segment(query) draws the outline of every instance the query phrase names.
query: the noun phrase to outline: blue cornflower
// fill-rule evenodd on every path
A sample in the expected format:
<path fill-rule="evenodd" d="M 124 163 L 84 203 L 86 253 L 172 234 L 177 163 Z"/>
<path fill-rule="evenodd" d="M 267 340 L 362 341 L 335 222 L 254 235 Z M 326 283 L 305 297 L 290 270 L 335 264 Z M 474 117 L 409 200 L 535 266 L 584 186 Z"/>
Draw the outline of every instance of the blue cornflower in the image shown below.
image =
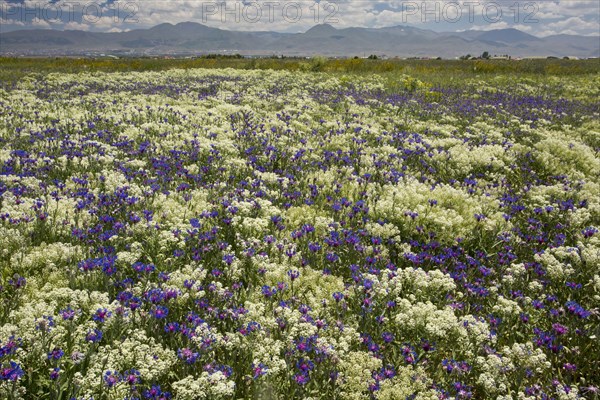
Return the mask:
<path fill-rule="evenodd" d="M 106 371 L 103 377 L 105 384 L 108 388 L 111 388 L 118 384 L 118 383 L 122 381 L 122 377 L 120 373 L 117 371 Z"/>
<path fill-rule="evenodd" d="M 60 372 L 60 368 L 56 367 L 50 372 L 49 376 L 51 380 L 56 380 L 59 378 Z"/>
<path fill-rule="evenodd" d="M 257 364 L 259 365 L 252 364 L 253 375 L 253 379 L 257 379 L 257 378 L 266 374 L 268 370 L 268 368 L 265 364 L 261 363 Z"/>
<path fill-rule="evenodd" d="M 96 312 L 92 317 L 93 320 L 97 322 L 101 323 L 105 322 L 106 319 L 112 316 L 112 313 L 105 308 L 98 308 Z"/>
<path fill-rule="evenodd" d="M 0 380 L 11 381 L 16 381 L 21 378 L 24 374 L 24 372 L 20 365 L 13 361 L 11 361 L 9 367 L 5 368 L 0 368 Z"/>
<path fill-rule="evenodd" d="M 158 319 L 161 319 L 166 318 L 169 312 L 169 310 L 167 307 L 163 306 L 157 306 L 151 311 L 151 315 Z"/>
<path fill-rule="evenodd" d="M 182 348 L 177 351 L 178 358 L 184 361 L 188 364 L 192 364 L 196 362 L 199 356 L 199 352 L 195 352 L 188 348 Z"/>
<path fill-rule="evenodd" d="M 86 335 L 86 340 L 93 343 L 99 342 L 102 339 L 103 335 L 102 331 L 97 329 L 92 329 L 94 330 L 89 330 Z"/>
<path fill-rule="evenodd" d="M 300 373 L 295 375 L 294 379 L 297 384 L 301 386 L 306 385 L 309 381 L 310 379 L 308 374 L 306 373 Z"/>
<path fill-rule="evenodd" d="M 123 374 L 122 381 L 126 383 L 131 386 L 132 386 L 141 382 L 140 372 L 136 369 L 132 369 L 127 371 Z"/>
<path fill-rule="evenodd" d="M 62 349 L 58 348 L 54 348 L 52 351 L 47 354 L 47 358 L 50 360 L 58 360 L 63 357 L 64 353 L 64 352 Z"/>

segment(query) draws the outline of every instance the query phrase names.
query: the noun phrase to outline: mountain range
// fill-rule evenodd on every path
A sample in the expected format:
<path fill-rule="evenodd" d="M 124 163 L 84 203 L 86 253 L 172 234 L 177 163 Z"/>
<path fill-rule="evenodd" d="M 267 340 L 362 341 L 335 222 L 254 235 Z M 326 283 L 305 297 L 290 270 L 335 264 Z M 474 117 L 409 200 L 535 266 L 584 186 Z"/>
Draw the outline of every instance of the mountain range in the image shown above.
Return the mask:
<path fill-rule="evenodd" d="M 327 56 L 363 56 L 372 54 L 391 57 L 434 57 L 453 58 L 468 54 L 479 55 L 486 51 L 490 54 L 505 54 L 515 57 L 557 57 L 570 56 L 583 58 L 600 57 L 600 38 L 596 36 L 556 35 L 540 38 L 512 28 L 483 31 L 439 32 L 408 26 L 396 26 L 381 28 L 361 28 L 355 27 L 339 29 L 327 24 L 316 25 L 304 33 L 285 33 L 268 31 L 252 32 L 223 30 L 192 22 L 174 24 L 164 23 L 151 28 L 109 33 L 68 30 L 22 30 L 0 33 L 0 55 L 67 55 L 105 53 L 110 54 L 149 55 L 174 54 L 204 54 L 211 53 L 253 55 L 273 55 L 300 56 L 322 55 Z"/>

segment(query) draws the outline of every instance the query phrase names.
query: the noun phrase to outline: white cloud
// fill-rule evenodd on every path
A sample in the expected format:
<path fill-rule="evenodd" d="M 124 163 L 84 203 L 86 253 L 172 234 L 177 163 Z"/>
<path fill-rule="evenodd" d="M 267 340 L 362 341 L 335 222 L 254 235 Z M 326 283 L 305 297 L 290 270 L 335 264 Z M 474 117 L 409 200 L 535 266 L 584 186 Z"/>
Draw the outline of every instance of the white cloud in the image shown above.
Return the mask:
<path fill-rule="evenodd" d="M 428 29 L 447 31 L 466 30 L 486 30 L 513 27 L 536 35 L 557 33 L 569 31 L 579 34 L 597 34 L 600 25 L 598 0 L 546 0 L 542 1 L 474 0 L 330 0 L 336 8 L 323 9 L 329 2 L 322 0 L 316 4 L 314 0 L 274 0 L 271 6 L 266 5 L 269 0 L 172 0 L 125 0 L 109 4 L 104 0 L 96 0 L 99 8 L 91 7 L 87 9 L 89 16 L 80 23 L 89 25 L 89 29 L 96 31 L 122 30 L 152 27 L 165 22 L 174 23 L 192 21 L 228 30 L 251 30 L 304 31 L 318 23 L 328 22 L 338 28 L 354 26 L 369 27 L 380 27 L 407 24 Z M 70 27 L 85 29 L 84 25 L 76 25 L 80 20 L 65 19 L 75 3 L 71 0 L 26 0 L 25 5 L 42 10 L 48 5 L 48 14 L 55 15 L 53 11 L 59 6 L 63 11 L 63 22 Z M 242 9 L 251 3 L 260 5 L 262 14 L 255 22 L 251 20 L 255 13 L 255 9 L 249 9 L 250 14 L 243 14 Z M 40 14 L 35 23 L 37 27 L 53 23 Z M 301 4 L 301 17 L 294 21 L 295 4 Z M 334 20 L 324 20 L 332 10 Z M 8 7 L 7 0 L 0 0 L 1 6 Z M 456 20 L 452 20 L 457 14 L 457 5 L 461 14 Z M 319 14 L 315 16 L 315 5 L 319 10 Z M 86 2 L 78 2 L 82 7 Z M 226 14 L 225 10 L 234 11 Z M 26 20 L 26 24 L 34 24 Z"/>
<path fill-rule="evenodd" d="M 71 21 L 64 25 L 63 28 L 65 30 L 77 30 L 86 31 L 90 30 L 90 26 L 89 24 L 74 22 L 76 21 Z"/>
<path fill-rule="evenodd" d="M 476 25 L 470 28 L 469 30 L 480 31 L 486 31 L 498 29 L 505 29 L 511 27 L 508 23 L 504 21 L 500 21 L 500 22 L 493 23 L 486 25 Z"/>
<path fill-rule="evenodd" d="M 594 29 L 598 30 L 599 26 L 597 21 L 593 22 L 594 21 L 586 21 L 579 17 L 570 17 L 570 18 L 562 20 L 555 22 L 548 23 L 546 26 L 550 28 L 559 30 L 568 28 L 572 28 L 576 27 L 580 30 L 587 29 Z"/>
<path fill-rule="evenodd" d="M 37 17 L 33 19 L 31 23 L 32 26 L 38 29 L 51 29 L 52 25 L 45 20 Z"/>
<path fill-rule="evenodd" d="M 524 32 L 528 32 L 529 33 L 533 31 L 533 29 L 531 25 L 520 24 L 517 24 L 512 26 L 512 28 L 514 28 Z"/>

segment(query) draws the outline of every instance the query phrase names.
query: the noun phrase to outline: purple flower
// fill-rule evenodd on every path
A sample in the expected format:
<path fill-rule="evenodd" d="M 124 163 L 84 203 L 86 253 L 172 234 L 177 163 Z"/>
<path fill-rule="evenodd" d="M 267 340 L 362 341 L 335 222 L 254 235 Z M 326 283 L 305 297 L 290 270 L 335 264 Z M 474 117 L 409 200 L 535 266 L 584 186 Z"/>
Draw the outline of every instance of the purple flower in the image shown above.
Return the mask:
<path fill-rule="evenodd" d="M 163 392 L 160 385 L 152 385 L 150 389 L 148 389 L 143 392 L 143 396 L 145 399 L 152 400 L 157 400 L 170 399 L 171 397 L 170 393 L 168 392 Z"/>
<path fill-rule="evenodd" d="M 566 286 L 572 289 L 573 289 L 577 290 L 582 288 L 582 284 L 581 283 L 571 282 L 566 282 Z"/>
<path fill-rule="evenodd" d="M 73 320 L 76 314 L 76 312 L 70 307 L 66 307 L 68 308 L 59 311 L 59 313 L 63 319 L 64 320 Z"/>
<path fill-rule="evenodd" d="M 584 319 L 588 318 L 591 314 L 591 312 L 585 309 L 580 305 L 574 301 L 568 301 L 564 304 L 568 312 L 577 316 L 582 319 Z"/>
<path fill-rule="evenodd" d="M 167 317 L 169 310 L 167 307 L 158 305 L 160 306 L 158 306 L 154 307 L 150 312 L 152 316 L 158 319 L 162 319 Z"/>
<path fill-rule="evenodd" d="M 268 370 L 268 368 L 265 364 L 261 363 L 257 364 L 259 365 L 252 364 L 253 375 L 253 379 L 256 379 L 266 374 Z"/>
<path fill-rule="evenodd" d="M 260 331 L 261 327 L 261 326 L 258 322 L 252 321 L 247 324 L 246 331 L 249 333 Z"/>
<path fill-rule="evenodd" d="M 62 349 L 58 348 L 54 348 L 52 351 L 47 354 L 47 358 L 50 360 L 59 360 L 64 355 L 64 351 Z"/>
<path fill-rule="evenodd" d="M 177 355 L 178 353 L 178 358 L 184 361 L 188 364 L 192 364 L 196 362 L 199 356 L 199 353 L 195 352 L 188 348 L 182 348 L 178 350 Z"/>
<path fill-rule="evenodd" d="M 118 384 L 118 383 L 122 381 L 122 377 L 119 373 L 118 371 L 106 371 L 103 377 L 104 382 L 107 387 L 111 388 Z"/>
<path fill-rule="evenodd" d="M 55 322 L 53 317 L 51 316 L 42 316 L 42 318 L 40 319 L 36 319 L 36 330 L 38 330 L 48 332 L 55 326 Z"/>
<path fill-rule="evenodd" d="M 299 277 L 300 273 L 298 270 L 289 270 L 288 269 L 287 274 L 290 278 L 292 282 Z"/>
<path fill-rule="evenodd" d="M 565 334 L 568 332 L 568 328 L 565 326 L 558 323 L 556 323 L 552 325 L 552 327 L 556 334 L 560 336 Z"/>
<path fill-rule="evenodd" d="M 154 304 L 157 304 L 165 300 L 166 295 L 164 291 L 160 288 L 154 288 L 149 290 L 149 291 L 145 293 L 145 299 Z"/>
<path fill-rule="evenodd" d="M 302 314 L 306 314 L 311 311 L 311 309 L 308 305 L 304 304 L 301 304 L 298 308 L 298 309 Z"/>
<path fill-rule="evenodd" d="M 235 256 L 231 254 L 226 254 L 222 256 L 222 260 L 228 265 L 231 265 L 233 262 L 235 258 Z"/>
<path fill-rule="evenodd" d="M 86 340 L 93 343 L 99 342 L 102 339 L 103 335 L 102 331 L 97 329 L 93 329 L 93 330 L 88 331 L 86 336 Z"/>
<path fill-rule="evenodd" d="M 132 269 L 137 272 L 140 273 L 150 273 L 154 271 L 156 267 L 152 264 L 145 264 L 141 262 L 137 262 L 132 265 Z"/>
<path fill-rule="evenodd" d="M 141 299 L 137 297 L 133 297 L 127 302 L 126 306 L 128 307 L 133 311 L 140 307 L 142 303 Z"/>
<path fill-rule="evenodd" d="M 303 358 L 302 358 L 297 361 L 296 366 L 298 369 L 304 373 L 308 373 L 310 371 L 314 369 L 314 364 L 311 360 Z"/>
<path fill-rule="evenodd" d="M 159 272 L 158 277 L 158 278 L 164 282 L 168 281 L 170 278 L 169 274 L 164 272 Z"/>
<path fill-rule="evenodd" d="M 97 322 L 101 323 L 105 322 L 106 318 L 107 318 L 111 317 L 112 313 L 105 308 L 101 309 L 99 307 L 96 312 L 92 317 L 93 320 Z"/>
<path fill-rule="evenodd" d="M 11 336 L 8 341 L 5 345 L 0 347 L 0 358 L 5 356 L 14 354 L 16 350 L 20 347 L 21 341 L 21 339 L 15 340 L 14 336 Z"/>
<path fill-rule="evenodd" d="M 10 366 L 5 368 L 0 368 L 0 380 L 9 381 L 16 381 L 21 378 L 24 374 L 24 372 L 20 365 L 13 361 L 10 361 Z"/>
<path fill-rule="evenodd" d="M 435 349 L 435 348 L 434 344 L 427 340 L 423 339 L 421 339 L 420 347 L 426 352 L 434 351 Z"/>
<path fill-rule="evenodd" d="M 340 292 L 334 292 L 332 296 L 336 302 L 340 302 L 344 297 L 344 294 Z"/>
<path fill-rule="evenodd" d="M 381 336 L 382 336 L 383 341 L 386 343 L 391 343 L 394 339 L 394 334 L 393 334 L 389 332 L 383 332 Z"/>
<path fill-rule="evenodd" d="M 591 226 L 586 228 L 581 232 L 584 237 L 584 238 L 588 238 L 592 236 L 598 232 L 598 229 L 594 227 Z"/>
<path fill-rule="evenodd" d="M 179 331 L 180 327 L 179 323 L 175 322 L 170 322 L 165 325 L 164 330 L 167 333 L 175 333 Z"/>
<path fill-rule="evenodd" d="M 465 385 L 460 382 L 455 382 L 453 386 L 456 391 L 457 397 L 457 399 L 470 399 L 472 396 L 472 388 L 469 386 Z"/>
<path fill-rule="evenodd" d="M 320 250 L 321 250 L 322 246 L 318 243 L 310 242 L 308 245 L 309 250 L 314 253 Z"/>
<path fill-rule="evenodd" d="M 26 279 L 18 274 L 14 274 L 13 278 L 9 279 L 8 282 L 14 289 L 19 289 L 25 286 L 26 284 Z"/>
<path fill-rule="evenodd" d="M 117 271 L 117 269 L 113 262 L 109 264 L 103 265 L 102 270 L 107 276 L 111 276 L 115 274 Z"/>
<path fill-rule="evenodd" d="M 299 373 L 294 376 L 294 379 L 297 384 L 301 386 L 306 385 L 309 381 L 310 379 L 307 373 Z"/>
<path fill-rule="evenodd" d="M 264 285 L 261 290 L 263 295 L 267 298 L 269 298 L 276 294 L 277 292 L 278 291 L 274 288 L 269 287 L 268 285 Z"/>
<path fill-rule="evenodd" d="M 566 363 L 564 364 L 563 365 L 563 369 L 569 372 L 573 372 L 576 371 L 577 368 L 576 365 L 570 363 Z"/>
<path fill-rule="evenodd" d="M 189 290 L 193 287 L 196 282 L 195 280 L 187 280 L 187 278 L 184 282 L 184 287 Z"/>
<path fill-rule="evenodd" d="M 339 256 L 336 253 L 332 252 L 327 252 L 326 257 L 326 258 L 330 263 L 334 263 L 338 261 L 339 260 Z"/>
<path fill-rule="evenodd" d="M 127 291 L 123 291 L 119 293 L 118 293 L 116 297 L 116 298 L 119 302 L 123 304 L 125 303 L 133 297 L 133 295 L 131 292 Z"/>
<path fill-rule="evenodd" d="M 141 382 L 140 372 L 138 370 L 132 369 L 125 372 L 122 377 L 122 381 L 126 383 L 131 386 L 132 386 Z"/>
<path fill-rule="evenodd" d="M 315 337 L 300 337 L 296 342 L 296 347 L 298 351 L 303 352 L 309 352 L 313 349 L 314 345 Z"/>
<path fill-rule="evenodd" d="M 402 347 L 401 352 L 404 357 L 405 362 L 409 364 L 416 364 L 418 360 L 418 356 L 413 346 L 409 345 L 406 345 Z"/>
<path fill-rule="evenodd" d="M 51 380 L 56 380 L 59 378 L 60 372 L 60 368 L 56 367 L 50 372 L 50 374 L 49 375 Z"/>

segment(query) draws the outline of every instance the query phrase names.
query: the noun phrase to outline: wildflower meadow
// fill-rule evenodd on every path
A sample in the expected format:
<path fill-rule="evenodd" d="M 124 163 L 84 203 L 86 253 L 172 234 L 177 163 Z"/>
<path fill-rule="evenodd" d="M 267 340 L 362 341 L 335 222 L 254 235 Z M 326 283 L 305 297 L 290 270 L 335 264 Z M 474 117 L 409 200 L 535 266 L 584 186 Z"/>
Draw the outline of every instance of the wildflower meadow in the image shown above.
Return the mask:
<path fill-rule="evenodd" d="M 473 75 L 463 80 L 428 79 L 407 74 L 352 74 L 286 70 L 174 69 L 157 72 L 40 73 L 27 75 L 0 88 L 0 399 L 68 400 L 249 399 L 597 399 L 600 395 L 600 82 L 598 75 Z"/>

